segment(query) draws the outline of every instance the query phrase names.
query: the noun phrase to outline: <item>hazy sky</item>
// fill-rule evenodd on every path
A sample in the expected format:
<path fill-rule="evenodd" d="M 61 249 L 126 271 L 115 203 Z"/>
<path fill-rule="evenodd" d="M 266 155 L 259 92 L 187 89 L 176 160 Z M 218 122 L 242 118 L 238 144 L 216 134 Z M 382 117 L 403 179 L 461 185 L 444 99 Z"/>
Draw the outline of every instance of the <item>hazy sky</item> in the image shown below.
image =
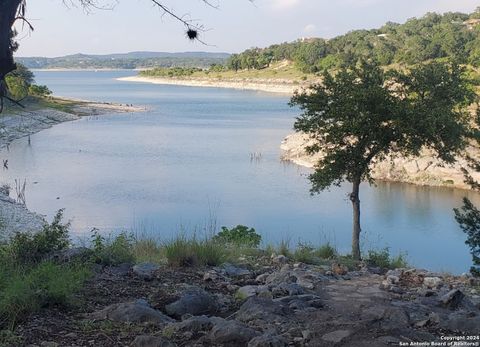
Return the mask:
<path fill-rule="evenodd" d="M 35 31 L 30 33 L 25 29 L 19 33 L 20 48 L 17 56 L 57 56 L 78 53 L 102 54 L 144 50 L 153 51 L 202 51 L 239 52 L 254 46 L 262 47 L 299 38 L 312 36 L 328 38 L 356 29 L 379 27 L 387 21 L 402 22 L 409 18 L 421 16 L 427 12 L 441 12 L 452 11 L 471 12 L 480 4 L 480 0 L 256 0 L 252 3 L 247 0 L 218 0 L 219 9 L 214 9 L 207 6 L 200 0 L 162 0 L 165 4 L 181 15 L 190 14 L 191 18 L 197 19 L 209 30 L 202 34 L 202 40 L 213 46 L 206 46 L 196 42 L 190 42 L 185 37 L 184 28 L 181 24 L 167 16 L 162 17 L 162 13 L 152 5 L 151 0 L 118 0 L 113 10 L 96 10 L 87 15 L 80 7 L 66 6 L 59 0 L 28 0 L 28 18 L 35 27 Z M 103 0 L 105 4 L 110 4 L 116 0 Z M 68 0 L 74 3 L 78 0 Z"/>

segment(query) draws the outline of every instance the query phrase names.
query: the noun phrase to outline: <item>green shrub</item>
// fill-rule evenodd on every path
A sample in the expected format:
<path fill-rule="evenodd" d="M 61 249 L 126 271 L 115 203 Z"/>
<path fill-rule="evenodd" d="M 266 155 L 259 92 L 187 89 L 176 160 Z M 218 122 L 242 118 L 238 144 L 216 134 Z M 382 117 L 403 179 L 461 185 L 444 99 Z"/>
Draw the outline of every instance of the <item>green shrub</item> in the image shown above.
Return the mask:
<path fill-rule="evenodd" d="M 226 228 L 228 227 L 223 226 L 218 234 L 214 236 L 214 240 L 220 242 L 229 243 L 234 245 L 250 247 L 258 247 L 261 241 L 261 236 L 256 232 L 254 228 L 249 228 L 243 225 L 238 225 L 231 229 Z"/>
<path fill-rule="evenodd" d="M 169 265 L 184 267 L 193 266 L 197 264 L 196 255 L 192 246 L 192 241 L 187 239 L 184 235 L 181 235 L 168 242 L 163 245 L 166 258 Z"/>
<path fill-rule="evenodd" d="M 162 263 L 164 258 L 163 249 L 158 243 L 158 242 L 152 239 L 148 238 L 142 238 L 140 239 L 136 238 L 132 246 L 132 252 L 136 263 L 137 262 L 145 262 Z"/>
<path fill-rule="evenodd" d="M 43 85 L 30 85 L 28 91 L 29 95 L 36 96 L 41 96 L 39 97 L 47 96 L 52 94 L 52 92 L 47 86 Z"/>
<path fill-rule="evenodd" d="M 60 305 L 70 305 L 73 294 L 83 286 L 83 284 L 90 275 L 90 273 L 86 267 L 78 265 L 61 265 L 50 262 L 41 262 L 40 264 L 31 266 L 27 268 L 20 267 L 12 268 L 8 271 L 10 275 L 6 281 L 1 284 L 0 291 L 0 327 L 4 327 L 13 328 L 19 320 L 29 314 L 47 306 Z"/>
<path fill-rule="evenodd" d="M 221 264 L 226 261 L 228 251 L 223 244 L 210 239 L 206 239 L 201 241 L 194 244 L 194 249 L 197 256 L 198 262 L 201 265 L 213 266 L 217 266 Z"/>
<path fill-rule="evenodd" d="M 228 250 L 225 245 L 213 239 L 207 238 L 203 240 L 199 240 L 194 237 L 187 239 L 184 235 L 180 235 L 163 245 L 165 256 L 169 265 L 183 267 L 202 265 L 207 265 L 212 266 L 219 265 L 226 260 Z"/>
<path fill-rule="evenodd" d="M 405 254 L 400 253 L 400 254 L 390 260 L 390 268 L 392 269 L 401 268 L 405 268 L 409 267 L 409 265 Z"/>
<path fill-rule="evenodd" d="M 391 258 L 389 248 L 385 248 L 382 250 L 377 251 L 373 250 L 369 250 L 366 260 L 367 264 L 385 269 L 404 268 L 409 266 L 406 260 L 406 256 L 401 253 L 398 256 Z"/>
<path fill-rule="evenodd" d="M 307 264 L 315 264 L 316 262 L 316 257 L 314 253 L 314 247 L 313 247 L 309 244 L 299 243 L 296 248 L 293 254 L 293 257 L 295 261 L 300 262 Z"/>
<path fill-rule="evenodd" d="M 336 257 L 337 256 L 337 252 L 335 248 L 328 243 L 325 244 L 319 247 L 315 250 L 315 255 L 320 258 L 323 259 L 332 259 Z"/>
<path fill-rule="evenodd" d="M 347 254 L 347 255 L 336 256 L 335 261 L 342 265 L 346 266 L 350 271 L 354 271 L 354 270 L 358 269 L 359 264 L 360 262 L 352 258 L 351 254 Z"/>
<path fill-rule="evenodd" d="M 134 260 L 133 245 L 134 241 L 133 236 L 129 235 L 125 232 L 122 232 L 115 237 L 106 238 L 100 233 L 98 229 L 93 229 L 91 239 L 92 237 L 93 259 L 95 263 L 106 265 L 117 265 L 123 263 L 132 263 Z"/>
<path fill-rule="evenodd" d="M 24 345 L 23 340 L 24 339 L 20 336 L 16 335 L 14 331 L 7 329 L 1 330 L 0 328 L 0 347 L 20 346 Z"/>
<path fill-rule="evenodd" d="M 51 224 L 45 225 L 41 231 L 35 234 L 25 233 L 16 233 L 11 240 L 5 251 L 10 253 L 13 260 L 20 263 L 30 263 L 37 262 L 54 252 L 64 250 L 68 248 L 70 244 L 69 237 L 70 222 L 63 224 L 62 222 L 64 209 L 60 209 L 56 214 Z"/>
<path fill-rule="evenodd" d="M 472 258 L 473 266 L 471 266 L 470 271 L 473 276 L 480 277 L 480 211 L 466 196 L 463 200 L 463 206 L 459 209 L 454 208 L 455 218 L 461 228 L 467 237 L 465 243 L 469 247 Z"/>
<path fill-rule="evenodd" d="M 287 240 L 282 240 L 279 244 L 277 248 L 277 252 L 279 255 L 283 255 L 287 257 L 292 257 L 292 254 L 290 250 L 290 242 Z"/>
<path fill-rule="evenodd" d="M 389 249 L 387 248 L 383 248 L 385 249 L 377 251 L 373 250 L 369 250 L 368 253 L 366 260 L 369 265 L 378 267 L 383 268 L 389 268 L 390 266 L 390 258 Z"/>

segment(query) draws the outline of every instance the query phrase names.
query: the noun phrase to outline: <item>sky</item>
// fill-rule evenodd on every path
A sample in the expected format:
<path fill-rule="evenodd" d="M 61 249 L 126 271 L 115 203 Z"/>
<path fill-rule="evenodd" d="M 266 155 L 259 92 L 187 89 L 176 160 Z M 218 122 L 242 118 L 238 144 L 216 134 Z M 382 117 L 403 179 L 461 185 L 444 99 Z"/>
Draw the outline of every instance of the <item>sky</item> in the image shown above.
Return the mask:
<path fill-rule="evenodd" d="M 78 53 L 97 54 L 120 53 L 134 51 L 161 51 L 168 52 L 201 51 L 237 53 L 252 47 L 264 47 L 276 43 L 292 41 L 302 37 L 318 37 L 329 38 L 357 29 L 369 29 L 379 27 L 388 21 L 403 23 L 409 18 L 421 16 L 428 12 L 446 12 L 450 11 L 471 12 L 480 4 L 480 0 L 312 0 L 218 0 L 209 0 L 214 7 L 208 6 L 201 0 L 162 0 L 163 4 L 174 10 L 176 14 L 195 20 L 206 28 L 199 38 L 207 44 L 189 41 L 185 36 L 185 27 L 177 21 L 165 15 L 149 0 L 97 0 L 105 7 L 113 7 L 113 9 L 96 9 L 86 13 L 78 4 L 79 0 L 67 0 L 67 5 L 61 0 L 27 0 L 27 18 L 36 29 L 31 32 L 17 23 L 19 47 L 16 56 L 43 56 L 52 57 Z"/>

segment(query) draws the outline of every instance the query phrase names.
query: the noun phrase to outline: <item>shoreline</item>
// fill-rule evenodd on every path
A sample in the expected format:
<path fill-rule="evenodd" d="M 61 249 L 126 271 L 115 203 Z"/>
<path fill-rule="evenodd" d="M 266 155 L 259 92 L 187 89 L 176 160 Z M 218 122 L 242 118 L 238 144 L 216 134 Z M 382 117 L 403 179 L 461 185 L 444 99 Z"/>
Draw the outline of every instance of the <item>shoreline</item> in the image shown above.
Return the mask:
<path fill-rule="evenodd" d="M 82 71 L 92 72 L 101 71 L 142 71 L 146 69 L 142 68 L 128 69 L 114 68 L 31 68 L 30 70 L 34 72 L 36 71 L 43 72 L 49 72 L 47 71 L 56 72 L 62 72 L 75 71 L 73 72 Z"/>
<path fill-rule="evenodd" d="M 25 110 L 4 111 L 0 120 L 0 149 L 5 150 L 12 141 L 29 136 L 43 130 L 64 122 L 77 120 L 89 116 L 96 116 L 114 113 L 125 113 L 146 111 L 146 107 L 133 106 L 111 103 L 94 102 L 70 98 L 60 97 L 54 97 L 51 99 L 61 105 L 61 103 L 70 103 L 68 112 L 63 110 L 59 110 L 52 107 L 37 105 L 28 105 Z M 0 192 L 0 243 L 7 240 L 16 232 L 23 232 L 34 233 L 40 231 L 46 223 L 44 216 L 30 210 L 23 204 L 19 203 L 10 197 L 9 192 L 14 190 L 14 187 L 5 187 L 1 186 Z M 9 165 L 7 160 L 3 165 Z"/>
<path fill-rule="evenodd" d="M 376 180 L 387 182 L 396 182 L 404 184 L 413 184 L 418 186 L 441 187 L 459 189 L 473 191 L 472 187 L 464 182 L 465 178 L 461 168 L 466 168 L 475 181 L 480 181 L 480 173 L 470 169 L 466 160 L 462 158 L 457 158 L 457 162 L 451 165 L 446 165 L 436 158 L 430 150 L 423 149 L 418 157 L 411 157 L 389 156 L 384 160 L 374 163 L 372 167 L 372 178 Z M 312 156 L 307 154 L 305 148 L 311 144 L 311 140 L 305 134 L 299 133 L 293 133 L 284 138 L 280 146 L 282 152 L 281 157 L 282 160 L 289 161 L 297 165 L 312 169 L 318 161 L 322 157 L 322 153 L 317 153 Z M 480 148 L 470 145 L 467 149 L 473 157 L 479 158 L 480 154 Z"/>
<path fill-rule="evenodd" d="M 48 99 L 59 104 L 55 106 L 68 105 L 68 110 L 62 110 L 56 109 L 53 105 L 40 106 L 42 105 L 27 105 L 25 110 L 4 111 L 0 120 L 0 149 L 6 147 L 14 140 L 31 135 L 54 125 L 69 121 L 77 120 L 83 117 L 102 115 L 112 113 L 118 113 L 141 112 L 146 110 L 146 107 L 103 102 L 97 102 L 79 99 L 56 96 Z"/>
<path fill-rule="evenodd" d="M 204 78 L 191 78 L 187 79 L 175 78 L 146 77 L 138 76 L 130 76 L 126 77 L 117 78 L 118 81 L 124 81 L 142 83 L 146 83 L 166 85 L 175 85 L 197 87 L 222 88 L 244 90 L 248 90 L 290 95 L 291 95 L 298 89 L 305 87 L 302 84 L 275 83 L 274 80 L 270 83 L 262 79 L 236 79 L 224 80 Z"/>

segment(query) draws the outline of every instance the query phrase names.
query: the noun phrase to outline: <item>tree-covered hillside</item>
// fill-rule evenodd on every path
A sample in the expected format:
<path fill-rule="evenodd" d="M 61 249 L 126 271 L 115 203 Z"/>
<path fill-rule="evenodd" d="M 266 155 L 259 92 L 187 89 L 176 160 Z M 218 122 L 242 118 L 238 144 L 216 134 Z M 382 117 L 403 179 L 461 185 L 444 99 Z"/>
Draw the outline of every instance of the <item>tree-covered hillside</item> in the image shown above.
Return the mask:
<path fill-rule="evenodd" d="M 342 66 L 343 64 L 355 62 L 359 57 L 375 58 L 383 65 L 398 63 L 413 64 L 433 59 L 446 58 L 452 58 L 462 63 L 467 63 L 476 67 L 480 67 L 480 6 L 473 14 L 453 13 L 447 13 L 443 14 L 429 13 L 421 18 L 413 18 L 402 24 L 390 22 L 378 29 L 366 30 L 356 30 L 329 40 L 318 38 L 303 39 L 288 43 L 277 44 L 263 49 L 257 48 L 248 49 L 242 53 L 232 55 L 227 62 L 227 68 L 232 70 L 255 69 L 262 69 L 267 67 L 272 63 L 284 60 L 293 61 L 300 70 L 305 73 L 314 73 L 323 69 Z"/>
<path fill-rule="evenodd" d="M 29 68 L 40 69 L 58 68 L 69 69 L 129 69 L 159 67 L 188 67 L 205 68 L 213 64 L 223 64 L 230 55 L 226 53 L 192 52 L 171 53 L 163 52 L 131 52 L 122 54 L 94 55 L 78 54 L 54 58 L 38 57 L 16 57 L 16 61 L 21 63 Z"/>

